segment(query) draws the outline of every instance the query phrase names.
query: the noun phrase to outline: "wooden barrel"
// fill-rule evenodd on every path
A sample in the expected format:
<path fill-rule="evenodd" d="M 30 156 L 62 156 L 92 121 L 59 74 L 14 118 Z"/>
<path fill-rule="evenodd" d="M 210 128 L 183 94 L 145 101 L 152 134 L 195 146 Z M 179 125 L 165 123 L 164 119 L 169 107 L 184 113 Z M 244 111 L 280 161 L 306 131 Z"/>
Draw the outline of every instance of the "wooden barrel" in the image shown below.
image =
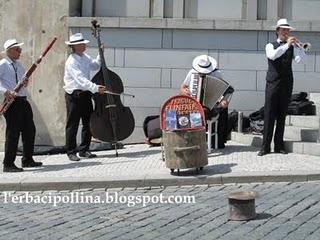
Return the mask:
<path fill-rule="evenodd" d="M 200 130 L 180 131 L 163 131 L 163 145 L 165 162 L 167 168 L 174 169 L 199 168 L 206 166 L 208 163 L 207 152 L 206 135 L 205 128 Z"/>

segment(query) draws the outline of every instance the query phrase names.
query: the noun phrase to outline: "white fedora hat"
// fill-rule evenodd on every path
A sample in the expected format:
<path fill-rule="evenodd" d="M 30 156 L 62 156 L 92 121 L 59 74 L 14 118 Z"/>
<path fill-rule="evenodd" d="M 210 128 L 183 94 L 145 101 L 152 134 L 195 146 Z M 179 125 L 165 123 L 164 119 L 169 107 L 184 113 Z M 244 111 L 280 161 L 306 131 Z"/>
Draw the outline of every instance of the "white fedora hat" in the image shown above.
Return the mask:
<path fill-rule="evenodd" d="M 84 44 L 82 43 L 86 44 L 89 43 L 89 40 L 85 40 L 83 37 L 82 33 L 76 33 L 74 34 L 69 37 L 69 41 L 65 41 L 65 42 L 67 45 L 71 45 Z"/>
<path fill-rule="evenodd" d="M 213 58 L 207 55 L 202 55 L 195 57 L 193 61 L 192 65 L 195 70 L 200 73 L 207 74 L 215 70 L 217 66 L 217 61 Z"/>
<path fill-rule="evenodd" d="M 16 47 L 22 46 L 24 44 L 23 42 L 19 43 L 18 43 L 16 39 L 9 39 L 4 43 L 3 48 L 4 46 L 4 51 L 5 51 L 11 48 Z"/>
<path fill-rule="evenodd" d="M 293 30 L 294 28 L 290 26 L 287 20 L 288 19 L 282 18 L 284 19 L 279 19 L 277 22 L 277 26 L 276 24 L 275 28 L 284 28 Z"/>

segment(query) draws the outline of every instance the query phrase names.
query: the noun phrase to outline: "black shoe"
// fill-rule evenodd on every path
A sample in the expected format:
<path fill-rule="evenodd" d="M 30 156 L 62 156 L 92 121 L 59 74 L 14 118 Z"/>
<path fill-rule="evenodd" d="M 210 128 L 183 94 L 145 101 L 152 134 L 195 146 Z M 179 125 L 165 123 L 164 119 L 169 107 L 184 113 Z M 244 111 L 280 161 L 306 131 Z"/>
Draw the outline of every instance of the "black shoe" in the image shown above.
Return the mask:
<path fill-rule="evenodd" d="M 79 152 L 79 156 L 81 157 L 90 158 L 94 158 L 98 156 L 95 154 L 90 153 L 92 152 L 86 151 L 84 152 Z"/>
<path fill-rule="evenodd" d="M 24 170 L 21 168 L 16 167 L 18 166 L 13 165 L 11 166 L 4 166 L 3 168 L 3 172 L 21 172 Z"/>
<path fill-rule="evenodd" d="M 68 157 L 70 161 L 80 161 L 80 158 L 75 154 L 69 154 Z"/>
<path fill-rule="evenodd" d="M 262 156 L 270 153 L 270 150 L 265 150 L 263 149 L 258 152 L 258 156 Z"/>
<path fill-rule="evenodd" d="M 287 153 L 288 152 L 283 149 L 276 149 L 275 148 L 274 153 L 287 154 Z"/>
<path fill-rule="evenodd" d="M 34 167 L 40 167 L 42 166 L 42 162 L 37 162 L 33 160 L 31 161 L 22 161 L 22 166 L 23 168 Z"/>
<path fill-rule="evenodd" d="M 225 148 L 225 144 L 218 144 L 218 149 L 224 149 Z"/>

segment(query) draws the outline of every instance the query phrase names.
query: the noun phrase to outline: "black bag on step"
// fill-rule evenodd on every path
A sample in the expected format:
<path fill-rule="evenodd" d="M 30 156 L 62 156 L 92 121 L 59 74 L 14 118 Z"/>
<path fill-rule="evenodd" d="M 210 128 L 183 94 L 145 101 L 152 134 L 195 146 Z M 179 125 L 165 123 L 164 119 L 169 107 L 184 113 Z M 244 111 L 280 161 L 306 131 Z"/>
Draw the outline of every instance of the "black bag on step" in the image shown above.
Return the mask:
<path fill-rule="evenodd" d="M 294 101 L 293 103 L 292 101 L 288 107 L 287 114 L 290 115 L 315 115 L 315 106 L 312 101 L 302 101 L 296 102 Z"/>
<path fill-rule="evenodd" d="M 307 92 L 301 92 L 293 94 L 292 94 L 291 98 L 291 102 L 296 101 L 294 102 L 308 101 L 307 96 L 308 95 Z"/>

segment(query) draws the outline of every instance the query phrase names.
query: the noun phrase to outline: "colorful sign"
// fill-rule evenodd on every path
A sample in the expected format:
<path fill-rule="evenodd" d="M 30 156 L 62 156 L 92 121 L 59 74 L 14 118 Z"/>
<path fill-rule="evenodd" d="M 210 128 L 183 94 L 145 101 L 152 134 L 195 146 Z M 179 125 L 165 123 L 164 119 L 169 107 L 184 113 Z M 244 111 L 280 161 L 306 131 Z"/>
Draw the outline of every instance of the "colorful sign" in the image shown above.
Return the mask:
<path fill-rule="evenodd" d="M 170 98 L 162 105 L 160 117 L 161 117 L 161 129 L 167 131 L 188 130 L 197 129 L 201 129 L 205 127 L 204 120 L 204 114 L 203 109 L 200 103 L 192 97 L 183 95 L 178 95 Z"/>

